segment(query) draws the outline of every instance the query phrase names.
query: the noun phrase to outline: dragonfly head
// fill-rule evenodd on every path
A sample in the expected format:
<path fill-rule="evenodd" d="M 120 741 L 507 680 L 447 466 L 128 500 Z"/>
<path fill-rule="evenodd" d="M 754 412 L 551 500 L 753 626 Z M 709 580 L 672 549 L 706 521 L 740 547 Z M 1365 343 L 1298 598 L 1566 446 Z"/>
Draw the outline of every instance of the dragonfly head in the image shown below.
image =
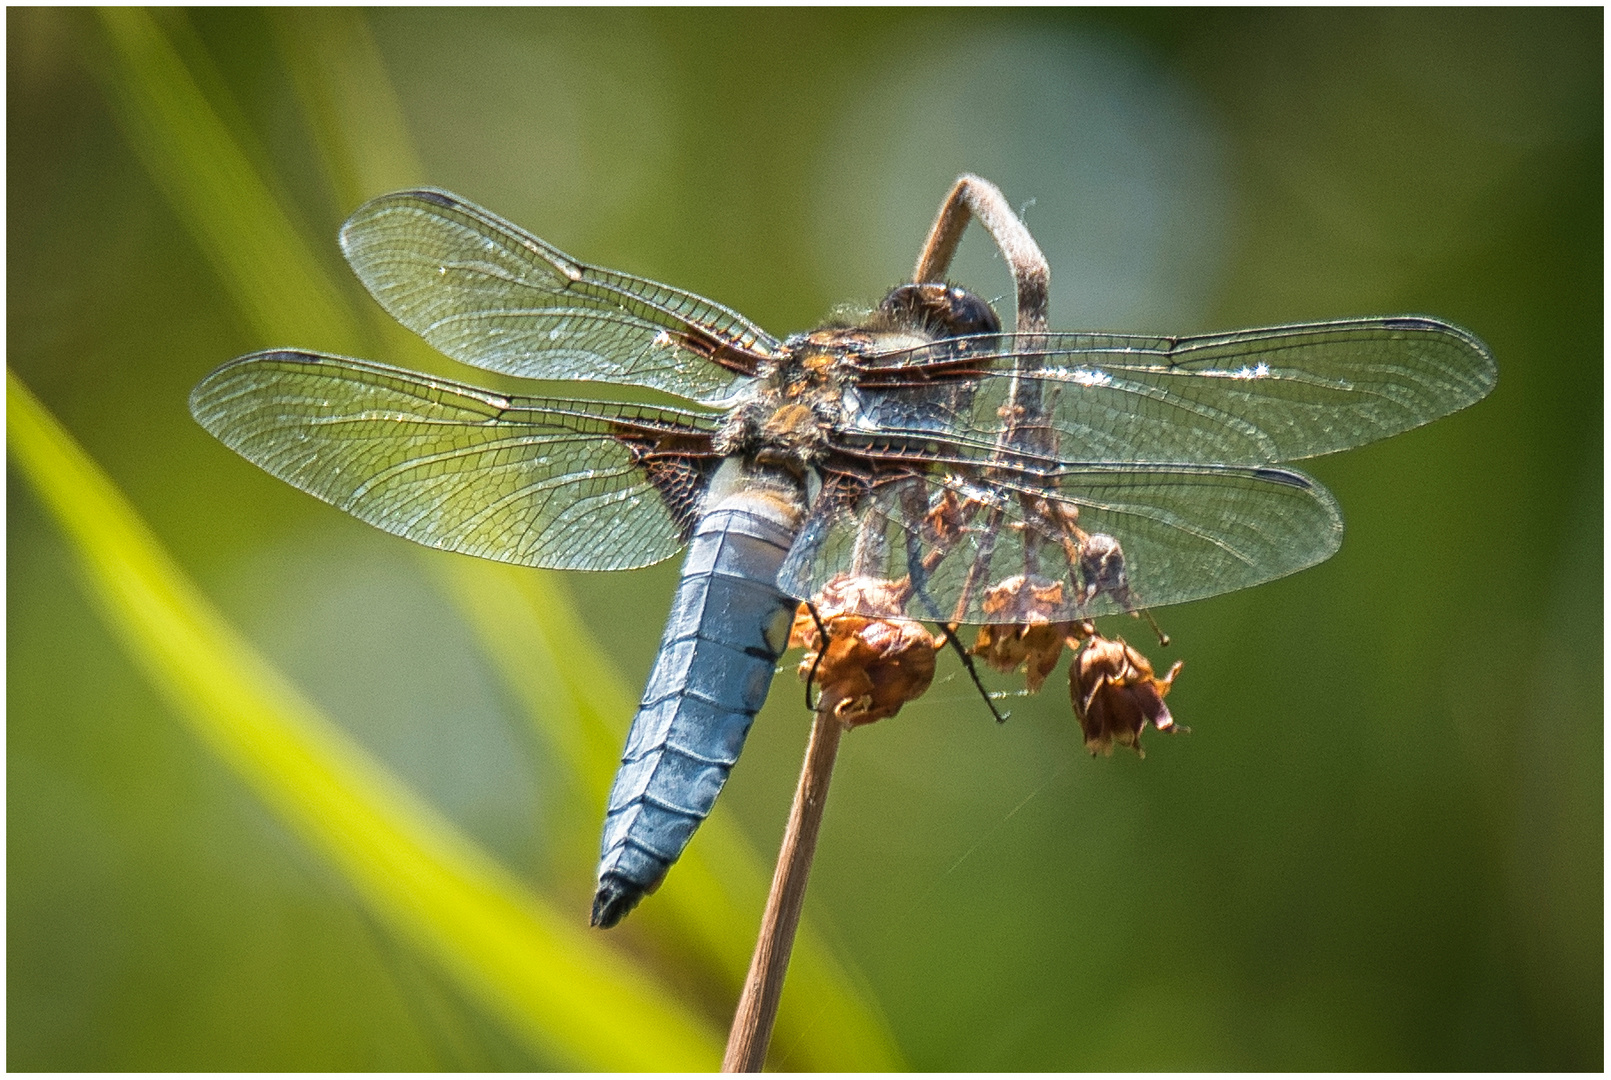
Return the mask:
<path fill-rule="evenodd" d="M 942 338 L 1001 332 L 1000 318 L 989 303 L 982 298 L 959 287 L 936 283 L 900 285 L 892 290 L 884 297 L 873 319 L 882 328 L 911 330 Z"/>

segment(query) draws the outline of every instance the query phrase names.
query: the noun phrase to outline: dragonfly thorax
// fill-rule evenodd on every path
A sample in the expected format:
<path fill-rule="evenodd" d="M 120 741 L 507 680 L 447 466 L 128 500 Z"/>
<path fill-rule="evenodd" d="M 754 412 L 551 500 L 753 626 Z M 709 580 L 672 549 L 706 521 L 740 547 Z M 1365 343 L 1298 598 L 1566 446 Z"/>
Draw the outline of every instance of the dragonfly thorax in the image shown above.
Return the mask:
<path fill-rule="evenodd" d="M 790 337 L 763 378 L 757 395 L 729 415 L 716 444 L 720 454 L 741 456 L 760 465 L 784 468 L 801 478 L 812 472 L 829 449 L 834 431 L 844 428 L 845 389 L 854 382 L 857 365 L 866 357 L 920 347 L 950 336 L 1000 331 L 999 319 L 988 303 L 963 289 L 937 284 L 897 286 L 859 326 L 830 325 Z"/>
<path fill-rule="evenodd" d="M 827 451 L 829 437 L 837 420 L 838 382 L 828 364 L 812 370 L 786 356 L 775 374 L 755 397 L 730 413 L 714 446 L 723 457 L 740 457 L 760 465 L 784 469 L 802 478 Z"/>

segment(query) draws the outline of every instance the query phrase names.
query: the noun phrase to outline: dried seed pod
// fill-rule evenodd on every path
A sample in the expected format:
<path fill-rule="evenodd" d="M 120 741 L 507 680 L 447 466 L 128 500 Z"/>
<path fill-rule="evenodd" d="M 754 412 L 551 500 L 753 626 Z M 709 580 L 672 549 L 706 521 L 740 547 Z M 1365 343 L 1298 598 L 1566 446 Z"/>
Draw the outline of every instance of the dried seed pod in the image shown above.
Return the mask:
<path fill-rule="evenodd" d="M 1093 754 L 1111 754 L 1114 743 L 1131 747 L 1141 756 L 1140 735 L 1148 723 L 1161 732 L 1188 731 L 1176 724 L 1163 701 L 1183 663 L 1178 660 L 1161 679 L 1155 675 L 1149 661 L 1122 640 L 1093 637 L 1070 667 L 1070 690 L 1074 709 L 1084 731 L 1086 748 Z"/>
<path fill-rule="evenodd" d="M 1053 621 L 1053 617 L 1065 611 L 1063 583 L 1043 578 L 1020 575 L 1005 580 L 988 590 L 981 602 L 985 612 L 995 617 L 1010 617 L 1015 621 L 990 624 L 981 627 L 971 650 L 996 671 L 1007 672 L 1024 668 L 1029 692 L 1037 692 L 1058 661 L 1065 643 L 1075 648 L 1094 633 L 1090 623 L 1082 621 Z"/>
<path fill-rule="evenodd" d="M 905 593 L 902 583 L 870 578 L 846 577 L 829 582 L 816 598 L 817 618 L 804 603 L 799 607 L 791 633 L 790 645 L 808 649 L 798 669 L 803 681 L 815 677 L 821 687 L 817 711 L 829 710 L 848 726 L 858 726 L 895 715 L 904 704 L 926 693 L 934 676 L 939 643 L 921 623 L 891 614 L 886 618 L 861 612 L 898 612 Z M 817 621 L 819 617 L 829 637 L 824 649 Z"/>

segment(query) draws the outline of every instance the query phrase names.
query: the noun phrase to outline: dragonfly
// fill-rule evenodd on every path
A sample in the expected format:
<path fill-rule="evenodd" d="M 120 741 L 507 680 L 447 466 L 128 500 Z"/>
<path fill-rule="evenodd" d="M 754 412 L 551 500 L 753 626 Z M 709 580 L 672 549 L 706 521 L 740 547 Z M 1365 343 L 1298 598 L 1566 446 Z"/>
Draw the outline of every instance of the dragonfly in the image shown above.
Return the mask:
<path fill-rule="evenodd" d="M 768 692 L 796 605 L 857 578 L 898 586 L 845 592 L 864 614 L 956 625 L 1024 623 L 1003 585 L 1031 583 L 1042 618 L 1082 620 L 1205 598 L 1276 579 L 1325 560 L 1339 547 L 1343 524 L 1336 500 L 1316 480 L 1283 464 L 1346 449 L 1413 428 L 1479 401 L 1497 380 L 1493 355 L 1472 333 L 1428 316 L 1357 318 L 1177 338 L 1048 330 L 1046 260 L 994 184 L 964 175 L 945 201 L 913 275 L 864 316 L 779 339 L 724 305 L 643 278 L 586 264 L 463 198 L 430 187 L 384 195 L 357 209 L 340 233 L 350 267 L 387 312 L 455 362 L 521 379 L 643 388 L 682 400 L 682 406 L 502 393 L 371 362 L 297 349 L 274 349 L 237 358 L 204 377 L 189 398 L 193 417 L 226 445 L 277 477 L 385 531 L 431 547 L 536 568 L 600 571 L 645 567 L 688 549 L 660 646 L 607 803 L 591 922 L 611 928 L 658 886 L 714 805 Z M 1016 324 L 1006 331 L 993 305 L 943 277 L 970 218 L 990 231 L 1015 277 Z"/>

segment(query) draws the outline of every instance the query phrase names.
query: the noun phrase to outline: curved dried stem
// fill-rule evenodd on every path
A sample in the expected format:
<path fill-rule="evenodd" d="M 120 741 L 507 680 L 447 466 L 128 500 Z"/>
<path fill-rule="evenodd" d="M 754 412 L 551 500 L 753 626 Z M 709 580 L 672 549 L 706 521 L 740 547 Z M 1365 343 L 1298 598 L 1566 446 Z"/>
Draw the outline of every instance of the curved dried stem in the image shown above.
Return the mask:
<path fill-rule="evenodd" d="M 1041 332 L 1047 328 L 1050 268 L 1040 249 L 999 188 L 978 176 L 965 174 L 958 179 L 942 205 L 917 262 L 913 278 L 915 283 L 942 282 L 970 218 L 976 218 L 993 238 L 1012 272 L 1016 290 L 1016 330 L 1026 333 Z"/>

